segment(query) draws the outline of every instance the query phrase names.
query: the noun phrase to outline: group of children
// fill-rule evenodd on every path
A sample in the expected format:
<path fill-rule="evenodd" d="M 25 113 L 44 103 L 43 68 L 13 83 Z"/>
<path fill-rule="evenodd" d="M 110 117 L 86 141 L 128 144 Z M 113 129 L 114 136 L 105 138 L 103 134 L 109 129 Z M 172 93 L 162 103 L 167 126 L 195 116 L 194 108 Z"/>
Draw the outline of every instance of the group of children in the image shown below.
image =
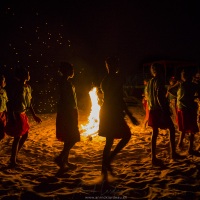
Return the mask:
<path fill-rule="evenodd" d="M 195 100 L 200 94 L 200 90 L 199 85 L 192 80 L 193 77 L 190 70 L 188 72 L 185 68 L 181 73 L 181 81 L 175 81 L 175 78 L 170 79 L 171 83 L 167 90 L 165 86 L 162 75 L 161 66 L 155 62 L 151 67 L 152 78 L 145 84 L 144 101 L 143 101 L 146 112 L 144 127 L 148 124 L 153 129 L 151 146 L 152 160 L 152 164 L 155 165 L 162 163 L 162 161 L 156 157 L 156 143 L 159 129 L 170 129 L 171 158 L 176 159 L 184 158 L 176 152 L 175 137 L 175 123 L 177 123 L 178 128 L 181 133 L 178 145 L 179 149 L 183 147 L 183 140 L 186 133 L 190 133 L 190 143 L 188 153 L 192 155 L 200 156 L 200 153 L 194 149 L 194 136 L 199 130 L 197 123 L 197 104 Z M 31 87 L 28 83 L 30 79 L 30 75 L 27 69 L 19 67 L 15 71 L 15 80 L 10 90 L 5 90 L 6 82 L 4 74 L 0 76 L 0 137 L 1 141 L 5 137 L 5 133 L 10 136 L 14 137 L 12 147 L 10 161 L 11 167 L 15 167 L 17 163 L 17 155 L 28 137 L 29 127 L 28 118 L 25 111 L 29 110 L 35 121 L 39 123 L 42 121 L 35 113 L 31 103 L 32 96 Z M 124 106 L 122 92 L 120 94 L 122 83 L 117 88 L 115 83 L 120 83 L 119 73 L 115 59 L 108 59 L 106 64 L 108 75 L 103 79 L 102 84 L 107 87 L 102 87 L 104 94 L 104 103 L 101 110 L 100 119 L 99 135 L 107 138 L 103 153 L 102 164 L 102 174 L 112 170 L 110 164 L 116 154 L 127 144 L 130 139 L 131 133 L 124 121 L 123 115 L 124 109 L 128 114 L 128 109 Z M 62 76 L 59 83 L 59 100 L 57 105 L 56 128 L 56 136 L 58 140 L 64 142 L 63 149 L 55 159 L 55 162 L 61 169 L 72 166 L 68 160 L 70 150 L 76 142 L 80 141 L 80 134 L 78 126 L 78 109 L 75 88 L 69 80 L 74 77 L 74 68 L 70 63 L 64 62 L 60 64 L 60 72 Z M 112 153 L 110 153 L 114 138 L 122 138 Z M 137 125 L 139 123 L 133 118 L 133 123 Z M 173 120 L 172 116 L 173 112 L 176 116 Z M 116 93 L 111 93 L 112 90 Z"/>
<path fill-rule="evenodd" d="M 176 153 L 175 138 L 175 127 L 181 132 L 178 144 L 178 148 L 181 150 L 183 147 L 183 142 L 186 133 L 190 133 L 189 146 L 188 151 L 189 155 L 200 156 L 200 152 L 194 148 L 194 139 L 195 133 L 199 132 L 197 115 L 198 105 L 195 101 L 197 101 L 200 94 L 200 89 L 199 84 L 193 81 L 194 74 L 193 74 L 191 69 L 186 68 L 181 71 L 181 80 L 177 81 L 173 76 L 169 82 L 170 84 L 168 88 L 165 87 L 162 70 L 162 66 L 158 63 L 154 63 L 151 67 L 151 73 L 153 77 L 148 82 L 145 89 L 146 106 L 146 110 L 147 110 L 144 122 L 144 127 L 148 120 L 148 126 L 152 127 L 153 130 L 152 135 L 152 142 L 151 146 L 152 156 L 152 164 L 159 164 L 163 162 L 156 157 L 156 144 L 158 133 L 158 129 L 169 129 L 170 131 L 171 157 L 175 159 L 184 157 Z"/>
<path fill-rule="evenodd" d="M 29 127 L 28 116 L 27 118 L 26 111 L 29 109 L 35 121 L 39 123 L 42 121 L 35 113 L 31 103 L 32 96 L 31 95 L 31 86 L 27 83 L 30 79 L 30 75 L 28 70 L 19 66 L 15 71 L 15 77 L 13 81 L 12 88 L 11 90 L 5 90 L 6 82 L 5 76 L 2 73 L 0 76 L 0 137 L 1 141 L 5 136 L 5 132 L 8 135 L 13 137 L 12 150 L 11 148 L 10 166 L 14 168 L 17 164 L 17 155 L 20 150 L 28 137 Z"/>
<path fill-rule="evenodd" d="M 11 151 L 10 161 L 9 166 L 12 168 L 17 165 L 17 155 L 20 150 L 24 144 L 28 137 L 29 128 L 29 124 L 28 117 L 26 113 L 28 109 L 31 114 L 36 122 L 41 123 L 42 121 L 35 113 L 31 102 L 32 98 L 32 91 L 31 87 L 28 83 L 30 76 L 29 72 L 26 68 L 22 67 L 17 67 L 15 70 L 15 75 L 12 80 L 10 86 L 5 88 L 6 84 L 6 80 L 3 74 L 0 77 L 0 140 L 4 139 L 5 135 L 13 137 L 13 141 Z M 76 142 L 80 141 L 80 133 L 78 127 L 78 112 L 76 95 L 75 88 L 69 80 L 69 79 L 74 77 L 74 71 L 73 67 L 70 63 L 66 62 L 61 62 L 59 67 L 59 71 L 61 76 L 58 86 L 59 98 L 57 106 L 56 127 L 56 138 L 64 143 L 63 148 L 59 155 L 55 158 L 55 162 L 62 170 L 66 165 L 72 167 L 72 165 L 68 161 L 69 152 Z"/>
<path fill-rule="evenodd" d="M 114 158 L 127 144 L 131 137 L 131 133 L 130 129 L 124 120 L 125 111 L 129 116 L 132 122 L 137 125 L 138 121 L 132 115 L 127 108 L 125 103 L 123 100 L 123 85 L 121 81 L 122 80 L 119 72 L 118 62 L 118 58 L 114 57 L 107 58 L 105 63 L 107 74 L 102 81 L 100 88 L 104 97 L 100 115 L 99 136 L 106 137 L 106 141 L 102 157 L 102 173 L 106 178 L 108 170 L 111 174 L 112 172 L 111 162 Z M 0 132 L 0 136 L 2 140 L 6 134 L 13 137 L 14 137 L 11 153 L 10 162 L 11 167 L 15 167 L 17 163 L 17 154 L 22 147 L 28 136 L 29 127 L 28 118 L 25 112 L 29 109 L 35 121 L 40 123 L 41 119 L 35 115 L 31 102 L 32 97 L 31 92 L 31 88 L 28 82 L 30 78 L 29 71 L 24 68 L 16 68 L 15 75 L 15 79 L 9 91 L 8 87 L 5 91 L 5 78 L 2 74 L 0 81 Z M 60 77 L 57 90 L 59 94 L 59 97 L 57 105 L 56 126 L 56 138 L 63 143 L 63 148 L 59 155 L 55 157 L 54 161 L 60 168 L 60 170 L 76 166 L 68 162 L 69 153 L 71 149 L 75 144 L 76 142 L 80 141 L 80 134 L 78 126 L 78 111 L 76 94 L 74 85 L 72 84 L 70 80 L 74 75 L 74 69 L 73 65 L 67 62 L 61 62 L 59 67 Z M 121 139 L 112 152 L 111 149 L 115 138 Z"/>

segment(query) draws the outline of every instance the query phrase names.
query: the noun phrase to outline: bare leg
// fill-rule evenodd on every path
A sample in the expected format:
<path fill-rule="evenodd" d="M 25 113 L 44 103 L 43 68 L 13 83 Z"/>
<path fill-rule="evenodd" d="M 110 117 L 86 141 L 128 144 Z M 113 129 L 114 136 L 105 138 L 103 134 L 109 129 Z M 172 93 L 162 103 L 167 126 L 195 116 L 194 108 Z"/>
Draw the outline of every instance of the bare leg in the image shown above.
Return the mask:
<path fill-rule="evenodd" d="M 25 134 L 20 138 L 17 152 L 19 152 L 26 140 L 27 140 L 28 136 L 28 132 Z"/>
<path fill-rule="evenodd" d="M 179 139 L 178 146 L 180 148 L 184 147 L 183 146 L 183 140 L 185 137 L 185 131 L 182 131 Z"/>
<path fill-rule="evenodd" d="M 156 144 L 158 133 L 158 128 L 153 128 L 152 137 L 151 146 L 152 160 L 152 164 L 155 160 L 156 162 L 157 157 L 156 159 Z"/>
<path fill-rule="evenodd" d="M 194 155 L 198 157 L 200 157 L 200 152 L 196 150 L 194 150 L 194 141 L 195 133 L 191 133 L 190 138 L 189 150 L 188 151 L 190 155 Z"/>
<path fill-rule="evenodd" d="M 109 159 L 110 163 L 116 155 L 124 148 L 129 141 L 131 137 L 131 134 L 130 136 L 122 138 L 113 151 L 110 155 Z"/>
<path fill-rule="evenodd" d="M 175 130 L 174 126 L 170 128 L 170 139 L 171 153 L 171 154 L 173 158 L 176 154 L 175 138 Z"/>
<path fill-rule="evenodd" d="M 4 131 L 4 127 L 2 123 L 0 123 L 0 141 L 4 139 L 5 135 Z"/>
<path fill-rule="evenodd" d="M 73 147 L 75 143 L 64 142 L 64 146 L 62 151 L 61 152 L 55 159 L 55 161 L 60 168 L 62 168 L 66 165 L 64 164 L 70 165 L 68 161 L 69 152 L 72 147 Z"/>
<path fill-rule="evenodd" d="M 20 137 L 14 137 L 13 143 L 12 145 L 11 154 L 10 163 L 13 167 L 14 166 L 16 165 L 16 157 L 18 149 L 18 148 Z"/>
<path fill-rule="evenodd" d="M 147 129 L 148 119 L 146 119 L 146 116 L 143 123 L 143 128 L 145 131 L 146 127 Z"/>
<path fill-rule="evenodd" d="M 190 138 L 189 151 L 193 151 L 193 145 L 194 139 L 194 135 L 195 134 L 191 133 Z"/>
<path fill-rule="evenodd" d="M 74 145 L 75 143 L 74 142 L 72 143 L 65 142 L 64 145 L 64 147 L 62 153 L 63 163 L 69 165 L 70 165 L 68 161 L 69 154 L 70 150 Z"/>
<path fill-rule="evenodd" d="M 106 174 L 107 172 L 108 160 L 113 143 L 114 139 L 115 138 L 106 138 L 106 143 L 103 151 L 102 166 L 102 174 Z"/>
<path fill-rule="evenodd" d="M 114 158 L 126 145 L 129 141 L 131 137 L 131 135 L 128 136 L 123 138 L 122 138 L 115 148 L 110 154 L 110 155 L 107 159 L 107 170 L 111 172 L 111 174 L 115 175 L 113 173 L 113 171 L 110 164 L 111 164 L 111 163 Z"/>

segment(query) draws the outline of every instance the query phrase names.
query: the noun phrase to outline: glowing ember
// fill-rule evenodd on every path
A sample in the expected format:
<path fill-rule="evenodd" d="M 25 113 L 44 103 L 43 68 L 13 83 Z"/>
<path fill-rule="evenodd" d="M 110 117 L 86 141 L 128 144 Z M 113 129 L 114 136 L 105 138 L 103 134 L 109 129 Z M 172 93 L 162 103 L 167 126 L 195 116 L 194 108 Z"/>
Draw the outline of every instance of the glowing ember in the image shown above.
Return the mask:
<path fill-rule="evenodd" d="M 99 102 L 98 96 L 97 93 L 97 88 L 95 87 L 93 87 L 91 91 L 89 93 L 91 101 L 91 110 L 90 114 L 88 118 L 88 124 L 84 125 L 85 126 L 81 125 L 82 133 L 82 134 L 86 136 L 90 135 L 94 135 L 98 132 L 99 126 L 99 118 L 100 106 L 98 102 Z"/>

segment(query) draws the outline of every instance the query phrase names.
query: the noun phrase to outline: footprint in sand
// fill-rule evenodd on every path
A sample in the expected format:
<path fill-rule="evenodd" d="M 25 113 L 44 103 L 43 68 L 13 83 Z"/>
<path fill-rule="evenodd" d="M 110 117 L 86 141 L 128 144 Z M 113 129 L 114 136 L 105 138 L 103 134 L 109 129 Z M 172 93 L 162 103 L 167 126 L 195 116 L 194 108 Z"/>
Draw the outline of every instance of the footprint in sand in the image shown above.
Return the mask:
<path fill-rule="evenodd" d="M 101 185 L 103 183 L 108 182 L 106 183 L 111 183 L 117 181 L 118 179 L 117 177 L 113 176 L 112 176 L 109 172 L 107 176 L 101 175 L 91 180 L 83 180 L 83 184 L 86 185 Z"/>

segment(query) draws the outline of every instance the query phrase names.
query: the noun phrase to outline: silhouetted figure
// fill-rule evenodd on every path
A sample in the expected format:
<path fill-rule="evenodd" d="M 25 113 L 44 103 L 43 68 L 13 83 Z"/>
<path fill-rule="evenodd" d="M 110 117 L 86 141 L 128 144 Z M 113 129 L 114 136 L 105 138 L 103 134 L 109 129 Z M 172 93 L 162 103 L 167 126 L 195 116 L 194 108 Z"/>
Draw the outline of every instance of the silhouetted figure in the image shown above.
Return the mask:
<path fill-rule="evenodd" d="M 108 74 L 103 79 L 100 87 L 102 91 L 104 96 L 103 103 L 101 107 L 100 114 L 99 136 L 106 137 L 106 143 L 103 151 L 102 166 L 102 174 L 106 179 L 108 171 L 112 173 L 111 163 L 114 158 L 125 146 L 129 141 L 131 137 L 131 133 L 129 128 L 124 119 L 125 113 L 129 115 L 130 118 L 133 118 L 131 114 L 128 110 L 124 101 L 123 100 L 123 95 L 122 80 L 120 76 L 119 71 L 118 58 L 114 57 L 110 57 L 106 59 L 105 63 Z M 112 146 L 115 139 L 121 139 L 112 152 L 111 151 Z M 136 119 L 134 117 L 133 122 L 136 124 L 138 124 Z"/>
<path fill-rule="evenodd" d="M 159 132 L 158 130 L 159 128 L 164 129 L 170 129 L 170 133 L 171 155 L 172 159 L 181 158 L 176 152 L 175 143 L 175 130 L 174 125 L 171 119 L 168 101 L 166 97 L 166 91 L 163 79 L 164 80 L 162 72 L 162 67 L 160 64 L 154 63 L 156 64 L 152 64 L 150 69 L 153 77 L 148 83 L 147 89 L 148 97 L 149 115 L 148 125 L 152 127 L 153 131 L 152 136 L 151 150 L 152 156 L 152 163 L 153 165 L 162 164 L 162 161 L 156 157 L 156 145 L 157 137 Z"/>
<path fill-rule="evenodd" d="M 197 122 L 199 130 L 200 130 L 200 96 L 199 93 L 197 97 L 196 95 L 195 102 L 197 102 L 198 107 L 197 110 Z M 200 86 L 200 72 L 197 72 L 193 78 L 193 82 L 197 84 L 199 88 Z"/>
<path fill-rule="evenodd" d="M 200 152 L 194 150 L 193 144 L 194 142 L 194 137 L 195 133 L 199 132 L 197 121 L 197 103 L 195 102 L 196 94 L 200 95 L 200 89 L 198 85 L 196 83 L 192 82 L 192 79 L 193 75 L 190 69 L 183 69 L 181 73 L 181 78 L 182 82 L 179 83 L 179 85 L 177 93 L 177 97 L 178 117 L 178 121 L 179 131 L 181 131 L 180 139 L 178 144 L 179 148 L 182 148 L 183 144 L 183 140 L 185 136 L 185 133 L 190 133 L 190 140 L 188 154 L 193 155 L 200 156 Z"/>
<path fill-rule="evenodd" d="M 143 84 L 144 82 L 144 91 L 142 95 L 143 96 L 142 101 L 143 107 L 145 111 L 145 118 L 144 118 L 142 130 L 145 130 L 147 128 L 148 124 L 149 112 L 148 103 L 147 99 L 148 99 L 147 91 L 147 87 L 148 81 L 147 79 L 144 79 Z"/>
<path fill-rule="evenodd" d="M 22 67 L 18 67 L 15 71 L 16 81 L 12 86 L 12 91 L 10 91 L 9 102 L 10 102 L 9 111 L 9 119 L 8 124 L 6 128 L 6 133 L 9 135 L 14 137 L 14 138 L 12 146 L 10 162 L 11 167 L 15 167 L 17 163 L 16 160 L 17 154 L 20 150 L 28 137 L 29 125 L 28 118 L 25 112 L 29 109 L 35 121 L 39 123 L 41 122 L 41 120 L 35 113 L 31 103 L 32 95 L 32 93 L 31 86 L 27 83 L 30 79 L 30 75 L 28 70 Z"/>
<path fill-rule="evenodd" d="M 169 85 L 167 91 L 166 97 L 168 98 L 169 103 L 169 107 L 172 115 L 171 116 L 171 117 L 176 129 L 178 128 L 177 121 L 177 89 L 178 91 L 177 83 L 177 79 L 176 81 L 175 77 L 171 77 L 169 81 Z"/>
<path fill-rule="evenodd" d="M 58 140 L 64 142 L 64 146 L 62 151 L 61 152 L 55 159 L 55 161 L 61 169 L 65 169 L 65 166 L 69 167 L 73 167 L 74 165 L 70 163 L 69 164 L 68 158 L 70 150 L 75 144 L 76 142 L 80 141 L 80 134 L 78 126 L 78 113 L 77 100 L 76 95 L 75 88 L 72 84 L 69 79 L 74 77 L 74 70 L 73 66 L 69 63 L 63 61 L 60 65 L 60 71 L 62 76 L 61 76 L 58 89 L 59 91 L 59 100 L 57 106 L 56 127 L 56 136 Z"/>
<path fill-rule="evenodd" d="M 3 88 L 7 85 L 6 84 L 5 76 L 1 74 L 0 77 L 0 140 L 2 140 L 5 136 L 5 129 L 7 121 L 7 105 L 8 99 L 6 90 Z"/>

